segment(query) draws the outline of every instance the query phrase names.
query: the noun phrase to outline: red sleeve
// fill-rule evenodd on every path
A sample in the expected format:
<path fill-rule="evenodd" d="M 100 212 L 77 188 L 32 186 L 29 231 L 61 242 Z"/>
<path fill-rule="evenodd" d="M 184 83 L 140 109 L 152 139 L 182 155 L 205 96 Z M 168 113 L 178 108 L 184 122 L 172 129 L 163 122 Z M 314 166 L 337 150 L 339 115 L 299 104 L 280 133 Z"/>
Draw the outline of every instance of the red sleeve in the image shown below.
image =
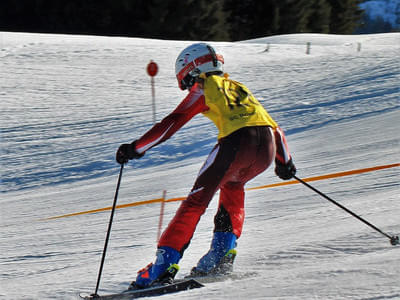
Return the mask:
<path fill-rule="evenodd" d="M 155 124 L 149 131 L 136 141 L 136 151 L 141 154 L 153 147 L 167 140 L 177 131 L 182 127 L 197 114 L 209 109 L 205 104 L 204 92 L 196 86 L 194 86 L 184 100 L 179 104 L 177 108 L 160 122 Z"/>
<path fill-rule="evenodd" d="M 287 163 L 291 158 L 291 157 L 287 143 L 283 130 L 279 127 L 278 127 L 274 130 L 276 149 L 276 155 L 275 159 L 282 163 L 283 164 L 287 164 Z"/>

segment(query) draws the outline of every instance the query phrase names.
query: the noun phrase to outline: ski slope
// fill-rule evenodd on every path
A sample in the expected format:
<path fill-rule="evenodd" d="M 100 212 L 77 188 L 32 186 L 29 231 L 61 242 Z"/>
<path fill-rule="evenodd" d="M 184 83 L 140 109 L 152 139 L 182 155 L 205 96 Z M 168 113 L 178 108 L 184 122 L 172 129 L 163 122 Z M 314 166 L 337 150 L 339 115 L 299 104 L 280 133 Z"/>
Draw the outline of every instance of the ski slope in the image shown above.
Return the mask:
<path fill-rule="evenodd" d="M 111 206 L 119 172 L 113 156 L 120 143 L 132 141 L 152 126 L 152 109 L 150 81 L 145 68 L 151 59 L 159 64 L 159 73 L 155 79 L 158 120 L 174 109 L 185 95 L 177 86 L 174 74 L 174 61 L 179 52 L 192 42 L 110 37 L 74 36 L 0 32 L 1 168 L 0 299 L 76 299 L 77 292 L 94 292 L 110 211 L 49 220 L 50 217 Z M 285 35 L 235 43 L 211 43 L 224 54 L 226 71 L 235 79 L 246 84 L 286 132 L 290 148 L 301 178 L 400 162 L 400 89 L 400 33 L 374 35 L 346 36 L 310 34 Z M 205 288 L 162 297 L 158 299 L 400 299 L 400 246 L 393 247 L 386 238 L 305 187 L 300 184 L 248 191 L 246 195 L 246 217 L 243 234 L 239 240 L 235 265 L 237 276 L 222 282 L 208 283 Z M 125 167 L 117 204 L 160 198 L 164 189 L 168 198 L 183 197 L 188 193 L 204 160 L 216 141 L 217 131 L 207 119 L 198 115 L 169 140 L 148 152 L 142 159 L 130 163 Z M 154 259 L 160 204 L 151 204 L 116 210 L 99 294 L 121 291 L 135 278 L 136 272 Z M 390 234 L 400 234 L 399 167 L 315 182 L 314 186 Z M 199 224 L 191 244 L 180 263 L 179 278 L 187 274 L 209 247 L 217 204 L 216 196 Z M 280 182 L 271 168 L 246 185 L 254 187 Z M 164 226 L 172 217 L 179 204 L 173 201 L 165 206 Z M 311 54 L 306 54 L 306 43 L 311 42 Z"/>

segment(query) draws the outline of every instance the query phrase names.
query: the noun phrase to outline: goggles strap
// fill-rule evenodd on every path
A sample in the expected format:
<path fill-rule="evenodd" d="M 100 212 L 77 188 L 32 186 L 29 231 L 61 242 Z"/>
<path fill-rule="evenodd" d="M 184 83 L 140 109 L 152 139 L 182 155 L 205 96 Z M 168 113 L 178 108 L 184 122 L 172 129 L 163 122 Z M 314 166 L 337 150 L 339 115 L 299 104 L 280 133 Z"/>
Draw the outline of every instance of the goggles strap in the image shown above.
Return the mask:
<path fill-rule="evenodd" d="M 217 65 L 218 60 L 215 52 L 215 51 L 211 46 L 207 45 L 207 49 L 208 49 L 212 57 L 213 65 L 215 68 Z"/>

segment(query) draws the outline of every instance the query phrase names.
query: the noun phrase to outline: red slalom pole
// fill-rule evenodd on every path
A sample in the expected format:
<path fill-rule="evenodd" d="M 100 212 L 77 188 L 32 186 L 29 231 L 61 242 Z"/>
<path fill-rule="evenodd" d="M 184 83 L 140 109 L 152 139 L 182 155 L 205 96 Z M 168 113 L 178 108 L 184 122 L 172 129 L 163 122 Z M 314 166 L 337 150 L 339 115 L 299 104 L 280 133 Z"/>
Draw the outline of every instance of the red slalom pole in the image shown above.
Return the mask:
<path fill-rule="evenodd" d="M 156 113 L 155 94 L 155 87 L 154 78 L 158 72 L 158 66 L 155 62 L 151 60 L 149 64 L 147 66 L 147 72 L 148 74 L 151 78 L 151 84 L 152 98 L 153 116 L 153 122 L 155 125 L 156 121 Z"/>
<path fill-rule="evenodd" d="M 160 214 L 158 230 L 157 239 L 157 244 L 161 236 L 162 228 L 164 213 L 165 204 L 166 196 L 166 190 L 164 190 L 163 193 L 161 204 L 160 210 Z"/>

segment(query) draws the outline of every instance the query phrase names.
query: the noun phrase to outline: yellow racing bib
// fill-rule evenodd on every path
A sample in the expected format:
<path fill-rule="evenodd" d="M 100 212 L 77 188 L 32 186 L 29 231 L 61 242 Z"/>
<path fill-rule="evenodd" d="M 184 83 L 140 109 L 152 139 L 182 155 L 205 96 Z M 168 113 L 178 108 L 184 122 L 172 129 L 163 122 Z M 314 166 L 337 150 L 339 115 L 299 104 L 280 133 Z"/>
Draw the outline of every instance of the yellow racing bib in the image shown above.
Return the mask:
<path fill-rule="evenodd" d="M 202 113 L 207 117 L 214 122 L 219 131 L 218 139 L 225 137 L 237 130 L 244 127 L 255 126 L 269 126 L 273 128 L 279 127 L 272 118 L 259 102 L 252 94 L 245 85 L 233 80 L 230 80 L 226 74 L 223 76 L 214 75 L 206 77 L 202 74 L 201 78 L 204 78 L 204 88 L 205 102 L 210 109 Z"/>

